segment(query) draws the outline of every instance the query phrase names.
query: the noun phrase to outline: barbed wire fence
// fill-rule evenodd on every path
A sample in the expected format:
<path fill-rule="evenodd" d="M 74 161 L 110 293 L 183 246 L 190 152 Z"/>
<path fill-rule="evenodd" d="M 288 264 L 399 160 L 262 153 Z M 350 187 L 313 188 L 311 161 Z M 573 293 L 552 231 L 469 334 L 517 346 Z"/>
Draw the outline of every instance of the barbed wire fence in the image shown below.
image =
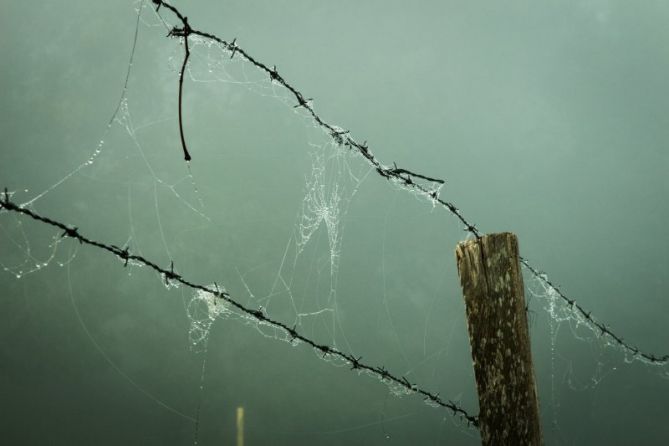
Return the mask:
<path fill-rule="evenodd" d="M 181 111 L 182 107 L 183 78 L 190 54 L 189 35 L 197 36 L 216 42 L 229 51 L 231 57 L 241 57 L 268 75 L 271 81 L 283 87 L 292 94 L 296 101 L 294 107 L 306 110 L 316 124 L 329 135 L 334 143 L 358 152 L 380 176 L 413 191 L 445 209 L 458 219 L 464 226 L 464 230 L 479 240 L 484 234 L 468 219 L 455 204 L 440 197 L 440 189 L 445 184 L 445 180 L 399 167 L 394 162 L 392 166 L 384 165 L 370 149 L 366 141 L 361 142 L 352 137 L 350 131 L 327 122 L 317 113 L 312 104 L 313 98 L 309 98 L 280 75 L 275 65 L 269 65 L 258 60 L 237 44 L 237 38 L 227 41 L 213 34 L 192 28 L 187 17 L 174 6 L 162 0 L 152 0 L 158 13 L 162 6 L 172 12 L 181 23 L 181 27 L 175 26 L 169 31 L 168 37 L 180 37 L 184 44 L 185 52 L 179 79 L 179 124 L 182 147 L 185 159 L 188 163 L 191 159 L 184 136 Z M 581 318 L 591 324 L 599 333 L 634 357 L 654 365 L 663 366 L 669 363 L 669 354 L 659 355 L 644 351 L 615 333 L 605 324 L 593 316 L 592 313 L 567 295 L 537 267 L 533 265 L 525 258 L 521 257 L 521 264 L 538 280 L 556 293 L 565 304 Z"/>
<path fill-rule="evenodd" d="M 269 65 L 258 60 L 237 44 L 237 38 L 229 41 L 212 34 L 193 28 L 185 15 L 172 5 L 162 0 L 152 0 L 158 13 L 162 7 L 168 10 L 179 20 L 180 25 L 169 30 L 168 36 L 182 39 L 185 51 L 179 74 L 178 95 L 179 130 L 184 159 L 189 163 L 192 159 L 192 154 L 188 149 L 186 137 L 183 126 L 182 107 L 184 76 L 190 57 L 189 36 L 196 36 L 216 42 L 229 52 L 230 58 L 241 57 L 266 74 L 272 82 L 286 89 L 296 99 L 295 107 L 304 109 L 321 129 L 328 134 L 336 145 L 346 147 L 362 156 L 379 176 L 412 191 L 445 209 L 463 224 L 465 232 L 480 240 L 483 234 L 453 203 L 442 198 L 440 192 L 445 180 L 397 166 L 384 164 L 374 155 L 366 141 L 361 142 L 351 136 L 350 131 L 327 122 L 318 114 L 309 98 L 280 75 L 275 65 Z M 478 427 L 478 417 L 470 413 L 454 401 L 441 398 L 438 393 L 431 392 L 410 381 L 406 377 L 393 374 L 384 367 L 367 364 L 362 358 L 329 345 L 319 343 L 299 332 L 296 326 L 290 326 L 267 315 L 262 308 L 254 309 L 241 304 L 221 286 L 208 286 L 193 282 L 176 272 L 173 261 L 166 268 L 149 259 L 133 252 L 127 247 L 121 247 L 89 238 L 79 232 L 78 228 L 40 214 L 29 208 L 30 204 L 22 204 L 12 201 L 10 192 L 6 189 L 0 198 L 0 209 L 22 215 L 62 231 L 61 236 L 107 252 L 119 258 L 125 266 L 135 262 L 148 267 L 154 271 L 167 283 L 176 282 L 197 291 L 208 293 L 225 302 L 261 324 L 281 331 L 290 340 L 307 344 L 324 357 L 329 357 L 340 360 L 349 365 L 350 369 L 376 377 L 386 383 L 400 387 L 408 393 L 421 395 L 429 404 L 445 408 L 471 426 Z M 573 299 L 569 297 L 537 267 L 521 256 L 521 264 L 538 280 L 555 293 L 571 310 L 598 330 L 600 335 L 605 337 L 635 358 L 654 365 L 663 366 L 669 363 L 669 354 L 659 355 L 642 350 L 632 343 L 627 342 Z"/>

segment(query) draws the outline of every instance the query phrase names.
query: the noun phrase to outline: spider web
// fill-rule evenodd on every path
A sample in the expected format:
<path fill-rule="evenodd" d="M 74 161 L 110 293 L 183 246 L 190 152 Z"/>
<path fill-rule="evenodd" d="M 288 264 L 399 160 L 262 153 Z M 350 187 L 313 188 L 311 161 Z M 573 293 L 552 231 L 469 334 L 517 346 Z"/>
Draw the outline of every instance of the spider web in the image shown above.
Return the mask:
<path fill-rule="evenodd" d="M 41 158 L 25 161 L 21 171 L 2 170 L 15 200 L 61 220 L 74 223 L 97 239 L 113 241 L 199 282 L 225 289 L 246 305 L 296 327 L 313 339 L 355 353 L 473 408 L 477 407 L 460 296 L 451 251 L 463 234 L 453 220 L 440 220 L 427 200 L 371 179 L 370 168 L 359 156 L 332 141 L 282 87 L 244 60 L 211 41 L 190 37 L 192 55 L 186 72 L 185 127 L 194 162 L 184 164 L 178 142 L 176 81 L 183 57 L 183 43 L 164 37 L 171 27 L 169 15 L 157 15 L 148 3 L 137 2 L 139 32 L 132 62 L 127 64 L 127 38 L 121 56 L 109 59 L 108 67 L 128 66 L 130 73 L 110 123 L 107 116 L 63 104 L 87 130 L 63 142 L 67 148 L 53 156 L 42 146 Z M 213 300 L 211 295 L 179 289 L 166 278 L 145 277 L 134 264 L 119 272 L 118 263 L 100 260 L 54 232 L 28 225 L 18 217 L 2 214 L 2 269 L 31 286 L 17 293 L 29 302 L 48 285 L 46 309 L 58 307 L 59 281 L 71 287 L 60 291 L 72 301 L 83 330 L 99 352 L 149 397 L 150 403 L 172 407 L 187 422 L 177 430 L 184 439 L 192 434 L 192 419 L 197 418 L 200 439 L 215 438 L 215 408 L 230 406 L 229 399 L 257 406 L 258 420 L 269 420 L 258 402 L 267 395 L 251 388 L 265 385 L 286 401 L 299 401 L 307 407 L 293 416 L 309 419 L 309 427 L 282 419 L 281 425 L 255 431 L 259 438 L 328 438 L 336 444 L 372 431 L 370 443 L 392 440 L 402 445 L 404 432 L 439 431 L 439 438 L 458 438 L 463 444 L 476 443 L 476 434 L 417 404 L 405 404 L 337 369 L 345 366 L 325 357 L 326 368 L 299 349 L 282 350 L 270 341 L 277 339 L 296 344 L 278 331 Z M 548 415 L 560 439 L 571 424 L 564 414 L 574 391 L 592 401 L 607 391 L 599 390 L 632 357 L 597 334 L 591 323 L 572 311 L 543 282 L 529 280 L 527 292 L 547 309 L 533 326 L 533 338 L 549 356 L 537 368 L 549 365 L 543 401 L 550 401 Z M 319 393 L 323 387 L 350 388 L 342 398 L 329 397 L 335 416 L 308 417 L 316 402 L 304 403 L 304 393 Z M 257 372 L 264 367 L 276 368 L 282 362 L 280 382 L 300 382 L 304 390 L 281 391 L 271 374 Z M 120 90 L 112 87 L 89 102 L 115 104 Z M 141 350 L 156 350 L 157 366 L 149 365 Z M 249 396 L 227 390 L 235 380 Z M 583 351 L 573 351 L 573 339 L 585 340 Z M 176 370 L 156 380 L 160 366 Z M 134 35 L 130 25 L 114 39 Z M 97 271 L 106 271 L 107 278 L 91 282 Z M 194 390 L 186 395 L 174 390 L 175 385 Z M 67 281 L 57 275 L 60 266 L 69 273 Z M 34 314 L 28 305 L 13 312 Z M 251 327 L 241 331 L 231 320 Z M 391 388 L 391 393 L 402 397 L 403 390 Z M 79 99 L 83 101 L 90 92 L 84 88 Z M 259 374 L 254 381 L 244 374 Z M 106 291 L 100 305 L 100 288 Z"/>
<path fill-rule="evenodd" d="M 333 142 L 301 109 L 295 109 L 288 94 L 240 58 L 233 59 L 219 46 L 195 39 L 187 74 L 187 127 L 195 161 L 186 166 L 180 156 L 174 116 L 176 108 L 175 79 L 178 75 L 183 48 L 177 41 L 165 41 L 164 35 L 169 26 L 144 3 L 137 3 L 139 28 L 128 77 L 112 118 L 83 161 L 78 150 L 24 191 L 11 190 L 13 198 L 35 211 L 51 212 L 107 239 L 191 277 L 225 288 L 243 302 L 293 326 L 312 339 L 350 352 L 373 347 L 364 357 L 391 365 L 384 346 L 390 334 L 392 349 L 408 349 L 398 343 L 401 337 L 389 307 L 390 291 L 382 293 L 386 313 L 374 322 L 374 333 L 349 341 L 347 332 L 361 328 L 356 307 L 378 306 L 379 296 L 367 301 L 351 288 L 342 302 L 339 281 L 349 207 L 371 169 L 353 153 Z M 12 252 L 3 251 L 2 269 L 18 278 L 32 277 L 54 264 L 67 270 L 68 296 L 84 335 L 109 368 L 147 400 L 190 423 L 197 423 L 197 440 L 212 434 L 211 411 L 205 406 L 218 385 L 207 376 L 221 369 L 212 363 L 211 334 L 219 320 L 238 320 L 266 339 L 279 339 L 297 345 L 276 330 L 213 300 L 212 295 L 181 290 L 165 276 L 159 280 L 167 289 L 161 290 L 137 273 L 138 264 L 131 262 L 121 274 L 61 238 L 61 234 L 26 226 L 21 220 L 9 216 L 1 222 L 4 237 L 13 247 Z M 140 332 L 160 319 L 162 327 L 182 326 L 170 296 L 180 295 L 187 326 L 170 331 L 168 344 L 197 355 L 189 359 L 192 396 L 177 396 L 165 387 L 179 382 L 149 378 L 146 360 L 120 347 L 131 341 L 150 349 L 152 336 Z M 415 414 L 392 403 L 382 391 L 371 406 L 349 415 L 349 421 L 332 424 L 325 419 L 297 432 L 278 432 L 287 436 L 325 434 L 337 439 L 370 429 L 387 437 Z M 134 295 L 148 300 L 96 310 L 97 283 L 87 283 L 85 277 L 97 267 L 109 272 L 104 284 L 119 305 Z M 420 364 L 409 365 L 403 352 L 402 368 L 411 378 L 421 369 L 434 375 L 444 350 L 441 346 Z M 348 262 L 344 267 L 377 277 L 387 273 Z M 221 141 L 212 140 L 210 128 L 225 128 Z M 297 356 L 296 367 L 313 362 Z M 165 308 L 146 311 L 150 301 Z M 403 396 L 407 392 L 392 386 L 392 393 Z M 169 354 L 163 353 L 158 362 L 166 363 Z M 422 348 L 430 351 L 426 334 Z M 134 317 L 141 314 L 153 314 L 146 319 Z M 247 116 L 264 116 L 256 122 Z"/>

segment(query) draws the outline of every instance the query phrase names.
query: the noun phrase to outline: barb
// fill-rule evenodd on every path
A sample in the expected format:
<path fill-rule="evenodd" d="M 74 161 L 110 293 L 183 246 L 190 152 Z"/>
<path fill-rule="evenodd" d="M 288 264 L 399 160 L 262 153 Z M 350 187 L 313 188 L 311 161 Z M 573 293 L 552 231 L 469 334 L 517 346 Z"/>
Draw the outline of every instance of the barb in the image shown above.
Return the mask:
<path fill-rule="evenodd" d="M 350 364 L 352 370 L 365 371 L 381 379 L 382 381 L 400 386 L 413 393 L 417 393 L 423 396 L 426 401 L 450 410 L 453 415 L 459 417 L 469 425 L 478 428 L 478 417 L 471 415 L 463 408 L 453 401 L 440 398 L 438 394 L 432 393 L 411 383 L 404 377 L 399 377 L 390 373 L 383 367 L 377 367 L 361 362 L 361 358 L 341 351 L 335 347 L 318 343 L 298 332 L 295 326 L 292 327 L 270 317 L 264 313 L 262 309 L 251 309 L 236 301 L 224 288 L 220 289 L 217 283 L 212 288 L 192 282 L 173 270 L 175 262 L 171 261 L 169 268 L 164 268 L 143 256 L 131 253 L 127 247 L 122 249 L 115 245 L 105 243 L 90 239 L 80 233 L 78 229 L 37 213 L 11 201 L 9 193 L 5 187 L 4 195 L 0 201 L 0 208 L 30 217 L 35 220 L 63 231 L 61 236 L 77 240 L 80 244 L 92 246 L 117 256 L 126 267 L 129 260 L 148 267 L 158 273 L 168 285 L 170 281 L 177 282 L 194 290 L 206 292 L 224 301 L 246 315 L 251 317 L 261 323 L 283 331 L 292 340 L 298 340 L 312 347 L 325 357 L 330 356 L 340 359 Z"/>
<path fill-rule="evenodd" d="M 309 113 L 318 126 L 328 133 L 336 144 L 345 146 L 358 152 L 376 171 L 380 176 L 388 180 L 394 181 L 420 194 L 446 209 L 464 225 L 464 230 L 478 239 L 482 238 L 482 233 L 477 226 L 469 221 L 454 204 L 441 198 L 438 191 L 445 183 L 444 179 L 439 179 L 398 167 L 393 162 L 393 167 L 384 166 L 370 150 L 366 141 L 361 143 L 352 138 L 349 131 L 328 123 L 317 114 L 312 105 L 312 99 L 306 99 L 303 94 L 281 76 L 275 66 L 271 67 L 257 60 L 237 44 L 236 37 L 232 42 L 228 42 L 213 34 L 189 28 L 189 33 L 217 42 L 231 52 L 231 57 L 238 54 L 259 69 L 267 73 L 272 82 L 276 82 L 288 90 L 295 98 L 297 102 L 296 107 L 302 107 Z M 607 337 L 614 343 L 631 353 L 653 364 L 662 366 L 669 362 L 669 354 L 661 356 L 650 353 L 642 352 L 639 348 L 628 343 L 594 318 L 572 299 L 570 299 L 558 288 L 525 259 L 521 259 L 522 263 L 532 275 L 553 289 L 563 301 L 573 308 L 600 330 L 600 334 Z M 186 28 L 188 19 L 180 13 L 175 7 L 162 0 L 152 0 L 158 10 L 163 5 L 175 14 Z M 429 182 L 430 186 L 426 186 L 415 179 Z"/>

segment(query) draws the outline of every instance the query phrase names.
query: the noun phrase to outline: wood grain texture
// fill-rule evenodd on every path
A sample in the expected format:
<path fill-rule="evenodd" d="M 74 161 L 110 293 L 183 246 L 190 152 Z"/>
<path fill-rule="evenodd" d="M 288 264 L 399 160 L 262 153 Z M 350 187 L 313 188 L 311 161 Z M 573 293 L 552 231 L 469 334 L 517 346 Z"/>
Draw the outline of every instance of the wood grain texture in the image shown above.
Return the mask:
<path fill-rule="evenodd" d="M 459 243 L 456 249 L 457 264 L 465 301 L 475 376 L 478 390 L 480 411 L 479 418 L 483 445 L 541 445 L 542 441 L 535 381 L 532 362 L 523 284 L 519 261 L 518 241 L 515 235 L 510 233 L 498 233 Z"/>

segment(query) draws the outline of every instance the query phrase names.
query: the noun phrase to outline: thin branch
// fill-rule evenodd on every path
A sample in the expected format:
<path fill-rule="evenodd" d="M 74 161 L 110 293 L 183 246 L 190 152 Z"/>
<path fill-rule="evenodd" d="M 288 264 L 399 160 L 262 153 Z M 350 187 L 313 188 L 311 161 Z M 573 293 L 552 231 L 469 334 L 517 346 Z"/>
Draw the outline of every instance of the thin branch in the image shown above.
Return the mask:
<path fill-rule="evenodd" d="M 192 32 L 188 22 L 187 16 L 182 18 L 183 28 L 174 28 L 169 32 L 168 36 L 175 36 L 182 37 L 184 42 L 185 53 L 180 72 L 179 79 L 178 104 L 178 112 L 180 136 L 185 161 L 189 161 L 192 159 L 187 147 L 184 134 L 183 125 L 182 101 L 183 95 L 183 85 L 186 68 L 190 55 L 190 51 L 188 37 Z"/>

